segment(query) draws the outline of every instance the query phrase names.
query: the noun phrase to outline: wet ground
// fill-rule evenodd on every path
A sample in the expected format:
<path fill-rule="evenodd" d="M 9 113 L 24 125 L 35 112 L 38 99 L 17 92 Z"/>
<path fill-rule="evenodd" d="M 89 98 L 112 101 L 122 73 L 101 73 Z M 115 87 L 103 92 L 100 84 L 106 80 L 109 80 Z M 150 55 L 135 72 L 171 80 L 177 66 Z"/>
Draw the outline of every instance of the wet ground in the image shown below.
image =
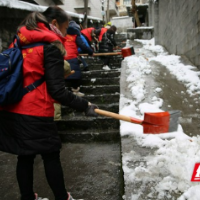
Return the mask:
<path fill-rule="evenodd" d="M 61 153 L 61 158 L 66 184 L 67 190 L 70 191 L 74 198 L 83 198 L 86 200 L 122 200 L 123 190 L 123 175 L 121 169 L 120 143 L 95 143 L 64 143 Z M 0 175 L 1 179 L 0 184 L 0 200 L 18 200 L 20 199 L 18 186 L 15 174 L 15 169 L 17 158 L 16 156 L 5 153 L 0 153 Z M 51 200 L 55 199 L 47 183 L 41 158 L 40 156 L 36 156 L 34 168 L 35 169 L 34 186 L 35 190 L 39 195 L 43 197 L 47 197 Z"/>

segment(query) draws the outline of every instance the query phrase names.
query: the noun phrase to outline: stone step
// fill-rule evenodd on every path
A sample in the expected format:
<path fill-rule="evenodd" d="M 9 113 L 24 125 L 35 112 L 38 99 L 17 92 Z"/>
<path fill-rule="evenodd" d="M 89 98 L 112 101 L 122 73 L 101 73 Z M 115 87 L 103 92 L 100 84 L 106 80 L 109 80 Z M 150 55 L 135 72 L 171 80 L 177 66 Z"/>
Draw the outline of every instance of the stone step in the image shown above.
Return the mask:
<path fill-rule="evenodd" d="M 89 67 L 90 71 L 101 70 L 107 72 L 105 71 L 117 70 L 118 69 L 119 70 L 121 66 L 121 64 L 119 63 L 114 65 L 110 65 L 109 68 L 112 70 L 107 70 L 103 69 L 103 65 L 98 63 L 99 64 L 91 64 Z M 83 66 L 81 66 L 81 70 L 83 70 Z M 85 72 L 83 71 L 82 71 L 83 73 Z"/>
<path fill-rule="evenodd" d="M 96 85 L 94 86 L 99 85 L 118 85 L 119 83 L 119 77 L 109 78 L 94 78 L 96 77 L 88 79 L 83 78 L 82 81 L 81 80 L 83 86 L 92 86 Z"/>
<path fill-rule="evenodd" d="M 118 40 L 122 39 L 126 40 L 127 38 L 127 33 L 122 33 L 120 34 L 115 34 L 115 41 L 119 41 Z"/>
<path fill-rule="evenodd" d="M 118 141 L 120 140 L 120 136 L 119 129 L 115 129 L 107 130 L 108 129 L 101 131 L 103 130 L 98 130 L 92 129 L 94 130 L 84 131 L 72 131 L 74 130 L 67 131 L 69 130 L 64 131 L 60 131 L 58 132 L 62 142 L 64 143 L 67 142 L 72 142 L 70 143 L 77 142 L 96 142 L 100 141 L 103 142 L 114 141 Z"/>
<path fill-rule="evenodd" d="M 71 130 L 78 132 L 94 130 L 100 130 L 98 131 L 107 130 L 119 129 L 119 120 L 102 116 L 96 117 L 78 116 L 70 116 L 72 117 L 66 116 L 68 117 L 63 116 L 62 118 L 64 118 L 61 120 L 56 122 L 58 129 L 58 131 L 73 131 Z"/>
<path fill-rule="evenodd" d="M 102 104 L 109 104 L 119 102 L 119 99 L 120 97 L 118 92 L 114 93 L 116 94 L 109 94 L 93 95 L 86 95 L 83 97 L 89 101 L 89 102 L 97 104 L 97 105 Z"/>
<path fill-rule="evenodd" d="M 93 65 L 98 64 L 103 65 L 103 61 L 100 59 L 98 59 L 98 57 L 93 58 L 95 59 L 85 58 L 85 60 L 88 64 Z M 122 62 L 123 58 L 121 55 L 116 55 L 118 56 L 113 56 L 112 55 L 110 64 L 113 65 L 118 64 Z"/>
<path fill-rule="evenodd" d="M 86 86 L 82 86 L 81 88 L 81 92 L 85 93 L 87 96 L 87 94 L 90 95 L 88 94 L 92 95 L 93 93 L 93 95 L 108 94 L 106 93 L 110 94 L 115 92 L 119 92 L 120 90 L 119 84 L 117 85 L 98 85 Z"/>
<path fill-rule="evenodd" d="M 121 65 L 122 60 L 116 59 L 118 60 L 113 60 L 116 58 L 113 57 L 111 58 L 112 62 L 110 62 L 110 66 L 118 65 L 122 66 Z M 92 61 L 87 61 L 87 62 L 91 67 L 94 66 L 98 65 L 103 66 L 103 62 L 99 61 L 96 62 Z"/>
<path fill-rule="evenodd" d="M 120 71 L 119 69 L 107 70 L 96 70 L 90 69 L 93 71 L 82 72 L 82 77 L 85 78 L 98 78 L 102 77 L 100 78 L 115 77 L 119 77 L 120 75 Z"/>
<path fill-rule="evenodd" d="M 84 113 L 79 112 L 71 108 L 66 106 L 62 106 L 61 108 L 62 116 L 65 116 L 65 119 L 68 115 L 69 117 L 72 116 L 84 116 Z M 98 104 L 99 109 L 100 109 L 116 113 L 120 112 L 119 111 L 119 103 L 112 103 L 108 104 Z"/>

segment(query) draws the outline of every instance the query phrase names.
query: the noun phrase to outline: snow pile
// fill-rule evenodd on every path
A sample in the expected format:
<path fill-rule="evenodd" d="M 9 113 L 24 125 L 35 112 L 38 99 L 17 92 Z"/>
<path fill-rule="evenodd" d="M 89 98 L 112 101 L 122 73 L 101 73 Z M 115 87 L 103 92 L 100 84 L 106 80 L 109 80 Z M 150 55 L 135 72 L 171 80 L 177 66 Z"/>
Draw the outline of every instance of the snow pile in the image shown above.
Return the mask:
<path fill-rule="evenodd" d="M 22 1 L 16 0 L 0 0 L 0 5 L 1 7 L 5 7 L 17 9 L 32 11 L 41 12 L 43 12 L 49 7 L 45 6 L 37 5 L 30 3 Z M 84 14 L 78 14 L 73 12 L 67 11 L 66 11 L 69 16 L 74 17 L 81 19 L 85 18 L 84 17 Z M 87 15 L 88 19 L 102 21 L 102 19 L 97 17 L 88 16 Z"/>
<path fill-rule="evenodd" d="M 144 99 L 145 89 L 145 82 L 143 78 L 142 77 L 146 74 L 150 74 L 151 72 L 151 68 L 147 61 L 144 57 L 140 56 L 141 57 L 132 56 L 131 57 L 127 57 L 126 59 L 128 67 L 126 71 L 128 86 L 128 87 L 130 90 L 133 97 L 134 98 L 136 99 L 136 102 L 139 102 L 143 100 Z"/>
<path fill-rule="evenodd" d="M 155 151 L 153 156 L 149 154 L 142 158 L 144 162 L 140 162 L 140 165 L 135 167 L 132 163 L 136 160 L 140 160 L 136 152 L 132 151 L 123 154 L 123 159 L 122 157 L 125 182 L 134 186 L 134 185 L 138 183 L 142 184 L 138 192 L 132 191 L 132 195 L 131 200 L 141 199 L 141 195 L 144 194 L 143 188 L 148 184 L 150 184 L 148 195 L 149 198 L 157 196 L 157 199 L 165 199 L 166 196 L 169 199 L 176 199 L 169 194 L 175 193 L 180 195 L 177 200 L 198 200 L 200 187 L 198 182 L 191 182 L 191 178 L 195 163 L 200 163 L 200 137 L 188 137 L 183 131 L 181 126 L 179 125 L 176 132 L 155 135 L 147 134 L 143 134 L 143 129 L 141 125 L 139 125 L 121 121 L 120 132 L 122 136 L 128 136 L 135 139 L 140 147 L 148 147 Z M 157 56 L 150 59 L 146 59 L 142 56 L 135 56 L 126 57 L 125 60 L 127 62 L 126 75 L 126 81 L 131 94 L 133 98 L 133 100 L 127 98 L 121 94 L 120 101 L 120 114 L 130 116 L 139 119 L 143 119 L 144 113 L 147 112 L 162 112 L 161 108 L 163 104 L 163 99 L 157 97 L 153 97 L 150 103 L 142 102 L 144 99 L 146 91 L 145 87 L 147 83 L 145 82 L 144 77 L 151 73 L 151 67 L 149 62 L 155 61 L 161 63 L 165 67 L 181 82 L 187 87 L 187 92 L 191 95 L 200 94 L 200 86 L 199 73 L 194 71 L 194 66 L 184 65 L 180 61 L 180 56 L 170 55 L 160 46 L 154 46 L 153 40 L 147 41 L 148 40 L 142 41 L 145 49 L 149 49 L 157 54 Z M 154 88 L 157 93 L 162 92 L 162 88 Z"/>
<path fill-rule="evenodd" d="M 45 6 L 40 6 L 25 2 L 16 0 L 2 0 L 4 1 L 0 1 L 0 6 L 5 7 L 20 9 L 25 10 L 34 11 L 43 12 L 45 11 L 47 7 Z"/>
<path fill-rule="evenodd" d="M 144 46 L 144 48 L 152 51 L 158 55 L 159 56 L 154 57 L 149 59 L 149 62 L 157 62 L 164 66 L 166 66 L 168 70 L 169 70 L 171 74 L 175 75 L 178 81 L 183 82 L 183 84 L 187 87 L 187 91 L 191 96 L 198 95 L 200 94 L 200 89 L 199 91 L 200 85 L 200 80 L 199 78 L 200 72 L 194 71 L 196 68 L 195 66 L 187 65 L 183 65 L 185 64 L 181 63 L 181 57 L 176 55 L 169 55 L 168 53 L 162 46 L 158 45 L 155 46 L 154 43 L 155 43 L 154 39 L 150 39 L 152 40 L 135 40 L 142 42 Z"/>

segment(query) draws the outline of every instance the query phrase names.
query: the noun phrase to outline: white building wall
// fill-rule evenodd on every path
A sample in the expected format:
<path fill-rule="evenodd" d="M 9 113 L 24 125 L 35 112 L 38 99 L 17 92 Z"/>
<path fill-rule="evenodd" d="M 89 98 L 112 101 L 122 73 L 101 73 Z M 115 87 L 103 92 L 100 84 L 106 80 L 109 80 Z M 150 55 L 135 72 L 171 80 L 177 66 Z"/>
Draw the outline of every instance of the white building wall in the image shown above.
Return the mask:
<path fill-rule="evenodd" d="M 117 27 L 117 32 L 119 33 L 128 31 L 127 30 L 127 28 L 133 28 L 133 26 L 132 17 L 126 16 L 122 17 L 116 17 L 112 18 L 111 23 Z"/>
<path fill-rule="evenodd" d="M 40 5 L 44 6 L 55 5 L 55 3 L 51 0 L 35 0 L 35 2 L 36 2 Z"/>
<path fill-rule="evenodd" d="M 84 9 L 84 1 L 82 0 L 65 0 L 63 5 L 58 6 L 67 11 L 78 13 L 81 14 L 85 14 L 83 12 L 83 9 L 75 9 L 73 8 L 78 8 L 83 7 Z M 101 8 L 102 5 L 101 0 L 88 0 L 88 7 L 90 7 L 90 9 L 88 9 L 88 15 L 95 17 L 100 18 L 102 19 Z"/>

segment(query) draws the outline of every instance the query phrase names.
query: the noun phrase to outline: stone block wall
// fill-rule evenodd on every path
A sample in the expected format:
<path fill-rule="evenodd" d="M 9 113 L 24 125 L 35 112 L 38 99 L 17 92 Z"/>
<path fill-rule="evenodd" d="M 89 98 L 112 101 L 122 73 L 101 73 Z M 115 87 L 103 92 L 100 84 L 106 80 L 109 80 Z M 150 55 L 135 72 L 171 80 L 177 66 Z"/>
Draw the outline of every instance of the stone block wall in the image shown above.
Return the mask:
<path fill-rule="evenodd" d="M 185 0 L 151 0 L 149 8 L 150 20 L 149 24 L 154 26 L 154 31 L 155 43 L 164 46 L 171 54 L 184 55 L 195 65 L 200 69 L 200 0 L 189 0 L 191 1 Z"/>
<path fill-rule="evenodd" d="M 21 21 L 31 12 L 17 9 L 12 9 L 5 7 L 0 7 L 0 17 L 1 21 L 0 30 L 0 51 L 4 50 L 4 49 L 8 48 L 8 47 L 12 41 L 15 34 L 16 34 L 17 28 L 21 22 Z"/>

